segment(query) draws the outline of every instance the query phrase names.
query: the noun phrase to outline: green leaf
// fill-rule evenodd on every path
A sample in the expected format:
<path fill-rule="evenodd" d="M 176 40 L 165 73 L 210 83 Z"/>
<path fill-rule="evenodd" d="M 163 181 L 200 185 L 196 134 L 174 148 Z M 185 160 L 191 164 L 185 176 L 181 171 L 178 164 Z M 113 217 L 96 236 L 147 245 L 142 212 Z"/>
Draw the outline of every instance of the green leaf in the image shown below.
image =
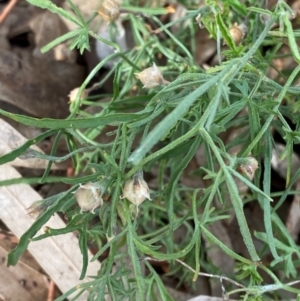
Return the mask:
<path fill-rule="evenodd" d="M 8 255 L 8 260 L 7 262 L 8 266 L 12 265 L 16 265 L 19 259 L 23 252 L 27 250 L 28 246 L 32 239 L 36 234 L 43 226 L 52 216 L 53 214 L 57 212 L 64 202 L 73 202 L 73 198 L 69 196 L 71 195 L 69 194 L 73 191 L 73 187 L 66 192 L 59 198 L 56 201 L 56 202 L 47 209 L 32 225 L 22 236 L 16 248 L 13 249 Z"/>
<path fill-rule="evenodd" d="M 148 135 L 141 145 L 127 160 L 135 165 L 139 163 L 150 149 L 164 136 L 177 124 L 178 120 L 184 116 L 188 111 L 191 105 L 202 95 L 211 87 L 217 83 L 228 71 L 234 65 L 234 61 L 232 61 L 219 74 L 213 77 L 204 84 L 185 97 L 181 103 L 169 114 L 159 123 L 155 127 Z"/>
<path fill-rule="evenodd" d="M 295 38 L 292 25 L 290 20 L 289 19 L 288 13 L 285 13 L 283 17 L 283 21 L 286 28 L 286 33 L 288 37 L 289 45 L 291 49 L 293 56 L 297 63 L 300 63 L 300 57 L 298 45 Z"/>
<path fill-rule="evenodd" d="M 167 9 L 162 7 L 163 8 L 155 8 L 140 6 L 136 6 L 122 5 L 121 8 L 125 10 L 131 11 L 132 12 L 141 13 L 149 15 L 164 15 L 168 13 Z"/>
<path fill-rule="evenodd" d="M 181 160 L 173 171 L 167 187 L 165 193 L 166 197 L 165 199 L 166 205 L 169 221 L 169 234 L 167 239 L 168 241 L 168 247 L 173 245 L 172 232 L 173 234 L 174 228 L 174 197 L 177 185 L 179 180 L 182 173 L 194 156 L 199 146 L 202 139 L 198 135 L 194 140 L 192 145 L 185 157 Z M 172 250 L 173 249 L 169 247 L 168 250 L 169 254 Z"/>
<path fill-rule="evenodd" d="M 244 213 L 243 208 L 243 203 L 239 194 L 238 189 L 232 177 L 229 172 L 228 168 L 224 162 L 220 154 L 220 150 L 216 147 L 212 139 L 205 129 L 201 129 L 200 133 L 204 139 L 213 151 L 220 165 L 225 177 L 226 183 L 228 188 L 228 192 L 236 214 L 241 233 L 243 237 L 244 242 L 253 261 L 259 261 L 260 259 L 256 251 L 251 235 Z"/>
<path fill-rule="evenodd" d="M 79 10 L 71 0 L 67 0 L 68 3 L 72 9 L 75 13 L 78 18 L 80 19 L 82 26 L 88 27 L 87 26 L 87 25 L 80 11 Z"/>
<path fill-rule="evenodd" d="M 89 51 L 91 51 L 90 45 L 89 42 L 89 34 L 88 30 L 82 30 L 79 34 L 77 38 L 73 40 L 72 45 L 71 43 L 70 48 L 71 50 L 76 48 L 79 49 L 80 54 L 82 55 L 85 49 Z"/>
<path fill-rule="evenodd" d="M 94 216 L 94 214 L 90 213 L 80 214 L 82 213 L 76 213 L 76 214 L 73 219 L 67 223 L 66 227 L 57 229 L 49 228 L 48 227 L 47 232 L 38 236 L 33 238 L 32 240 L 35 241 L 41 240 L 48 237 L 61 235 L 79 230 L 81 230 L 87 222 L 88 223 Z"/>
<path fill-rule="evenodd" d="M 172 260 L 180 258 L 186 256 L 191 250 L 195 244 L 195 241 L 200 238 L 198 238 L 199 234 L 199 228 L 196 228 L 191 239 L 189 244 L 181 251 L 176 253 L 161 253 L 156 251 L 149 247 L 139 239 L 135 237 L 133 239 L 134 243 L 139 251 L 145 254 L 150 255 L 156 259 L 165 260 Z"/>
<path fill-rule="evenodd" d="M 263 14 L 272 16 L 272 12 L 268 10 L 263 9 L 258 7 L 248 7 L 247 9 L 248 11 L 252 11 L 257 13 L 259 14 Z"/>
<path fill-rule="evenodd" d="M 81 274 L 79 280 L 83 280 L 85 277 L 87 271 L 88 261 L 88 255 L 87 236 L 87 224 L 86 224 L 82 227 L 84 228 L 80 231 L 79 232 L 79 245 L 81 253 L 83 257 L 83 264 Z"/>
<path fill-rule="evenodd" d="M 92 262 L 98 259 L 99 255 L 100 257 L 102 253 L 109 248 L 110 248 L 110 246 L 121 238 L 125 235 L 127 231 L 127 227 L 125 227 L 121 232 L 109 240 L 99 251 L 95 254 L 91 260 Z"/>
<path fill-rule="evenodd" d="M 229 32 L 228 28 L 224 23 L 224 22 L 220 13 L 219 12 L 216 16 L 216 21 L 219 26 L 221 32 L 224 39 L 225 39 L 226 43 L 230 48 L 236 52 L 237 52 L 237 49 L 232 37 Z"/>
<path fill-rule="evenodd" d="M 238 14 L 243 16 L 246 17 L 247 13 L 247 9 L 246 5 L 241 2 L 242 1 L 234 0 L 228 0 L 229 5 L 235 10 Z"/>
<path fill-rule="evenodd" d="M 243 257 L 239 255 L 233 251 L 224 244 L 219 240 L 202 225 L 200 225 L 201 229 L 203 233 L 206 237 L 208 239 L 220 247 L 226 254 L 232 258 L 236 259 L 236 260 L 244 263 L 248 265 L 252 265 L 253 264 L 250 260 Z"/>
<path fill-rule="evenodd" d="M 230 167 L 228 167 L 228 169 L 234 176 L 238 178 L 243 182 L 251 189 L 256 192 L 263 197 L 269 202 L 273 202 L 273 199 L 267 194 L 261 190 L 245 177 L 240 174 Z"/>
<path fill-rule="evenodd" d="M 36 137 L 31 139 L 26 142 L 21 146 L 12 151 L 11 152 L 0 157 L 0 165 L 7 163 L 12 161 L 23 154 L 31 145 L 34 145 L 38 143 L 48 137 L 52 135 L 57 131 L 55 130 L 49 130 L 41 134 Z"/>
<path fill-rule="evenodd" d="M 61 129 L 68 128 L 94 128 L 100 126 L 111 125 L 115 125 L 123 122 L 135 120 L 143 118 L 143 115 L 133 114 L 127 113 L 129 114 L 118 113 L 120 114 L 114 114 L 106 116 L 99 116 L 90 118 L 72 119 L 65 119 L 67 120 L 59 119 L 50 119 L 46 118 L 42 119 L 34 118 L 26 116 L 15 114 L 10 113 L 0 109 L 0 114 L 25 125 L 41 128 Z"/>
<path fill-rule="evenodd" d="M 23 183 L 24 184 L 32 185 L 37 184 L 41 184 L 41 178 L 39 177 L 28 178 L 18 177 L 19 178 L 15 178 L 7 180 L 0 181 L 0 187 L 6 186 Z M 52 183 L 63 182 L 64 179 L 68 179 L 69 178 L 59 177 L 47 177 L 46 181 L 43 183 Z"/>
<path fill-rule="evenodd" d="M 44 53 L 48 51 L 54 47 L 69 39 L 70 39 L 78 35 L 79 35 L 82 30 L 81 28 L 78 28 L 63 35 L 57 38 L 48 44 L 41 48 L 41 52 Z"/>
<path fill-rule="evenodd" d="M 33 5 L 39 7 L 43 9 L 47 9 L 52 12 L 58 14 L 63 17 L 74 23 L 79 26 L 83 26 L 81 24 L 75 16 L 62 8 L 58 7 L 52 2 L 48 0 L 28 0 L 26 1 Z"/>
<path fill-rule="evenodd" d="M 262 207 L 264 214 L 264 223 L 267 236 L 268 240 L 268 244 L 272 254 L 274 258 L 273 265 L 283 260 L 278 254 L 275 246 L 274 241 L 275 240 L 272 228 L 271 211 L 271 207 L 270 202 L 267 198 L 263 198 L 260 194 L 258 198 L 261 208 Z M 264 161 L 264 167 L 263 188 L 265 195 L 270 195 L 271 189 L 271 167 L 272 151 L 271 136 L 271 132 L 269 128 L 264 135 L 265 144 Z"/>

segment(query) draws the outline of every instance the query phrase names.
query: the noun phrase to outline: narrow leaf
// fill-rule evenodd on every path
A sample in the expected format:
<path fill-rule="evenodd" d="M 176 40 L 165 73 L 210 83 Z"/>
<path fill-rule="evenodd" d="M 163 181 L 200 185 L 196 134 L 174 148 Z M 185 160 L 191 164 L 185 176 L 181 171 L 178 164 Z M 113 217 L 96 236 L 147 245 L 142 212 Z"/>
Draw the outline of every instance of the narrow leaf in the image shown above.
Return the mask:
<path fill-rule="evenodd" d="M 25 143 L 19 147 L 9 153 L 4 155 L 0 157 L 0 165 L 4 164 L 8 162 L 12 161 L 24 153 L 30 146 L 38 143 L 39 142 L 52 135 L 57 131 L 54 130 L 49 130 L 29 140 Z"/>
<path fill-rule="evenodd" d="M 45 211 L 32 225 L 22 236 L 16 248 L 13 249 L 8 255 L 8 260 L 7 262 L 8 266 L 12 265 L 16 265 L 19 259 L 23 252 L 27 250 L 28 246 L 32 239 L 36 234 L 51 217 L 54 213 L 58 211 L 62 204 L 62 202 L 73 202 L 73 200 L 69 195 L 73 189 L 74 188 L 71 188 L 59 198 L 58 198 L 56 202 Z"/>
<path fill-rule="evenodd" d="M 59 37 L 52 41 L 48 44 L 41 48 L 41 52 L 44 53 L 48 51 L 54 47 L 69 39 L 70 39 L 80 34 L 80 33 L 82 29 L 80 28 L 77 29 L 72 31 L 71 31 Z"/>
<path fill-rule="evenodd" d="M 218 82 L 228 71 L 234 65 L 235 61 L 234 60 L 226 66 L 219 74 L 213 77 L 204 84 L 200 86 L 194 91 L 184 98 L 182 102 L 167 116 L 159 123 L 155 127 L 148 135 L 140 147 L 129 157 L 128 161 L 136 165 L 140 162 L 149 150 L 164 136 L 177 124 L 178 120 L 184 116 L 188 111 L 191 105 L 212 86 Z"/>
<path fill-rule="evenodd" d="M 58 7 L 52 2 L 48 0 L 28 0 L 26 1 L 33 5 L 39 7 L 43 9 L 47 9 L 52 12 L 57 14 L 69 20 L 79 26 L 81 26 L 81 24 L 74 15 L 73 15 L 67 11 L 62 8 Z"/>
<path fill-rule="evenodd" d="M 90 118 L 72 119 L 65 119 L 67 120 L 59 119 L 49 119 L 47 118 L 41 119 L 10 113 L 0 109 L 0 114 L 25 125 L 41 128 L 61 129 L 68 128 L 91 128 L 108 125 L 108 124 L 113 125 L 128 121 L 136 120 L 138 119 L 142 119 L 142 116 L 137 114 L 122 114 L 122 113 L 105 116 L 99 116 Z"/>
<path fill-rule="evenodd" d="M 85 224 L 83 228 L 79 233 L 80 233 L 79 240 L 79 245 L 81 253 L 83 257 L 83 264 L 81 273 L 80 278 L 80 280 L 84 279 L 84 278 L 86 274 L 88 263 L 88 255 L 87 236 L 87 224 Z"/>

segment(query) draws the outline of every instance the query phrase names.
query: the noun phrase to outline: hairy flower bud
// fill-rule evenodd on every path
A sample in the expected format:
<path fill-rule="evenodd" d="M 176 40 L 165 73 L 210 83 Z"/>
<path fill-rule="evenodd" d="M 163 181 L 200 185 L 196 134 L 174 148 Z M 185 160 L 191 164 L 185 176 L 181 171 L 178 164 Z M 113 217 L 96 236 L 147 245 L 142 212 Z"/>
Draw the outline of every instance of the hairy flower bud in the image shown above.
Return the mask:
<path fill-rule="evenodd" d="M 137 77 L 142 83 L 144 85 L 143 88 L 153 88 L 161 85 L 164 84 L 166 85 L 170 83 L 170 82 L 164 79 L 161 70 L 155 65 L 157 64 L 153 63 L 153 67 L 148 68 L 139 73 L 136 73 Z"/>
<path fill-rule="evenodd" d="M 149 188 L 147 184 L 143 179 L 140 174 L 136 174 L 133 179 L 127 181 L 124 186 L 123 193 L 123 197 L 121 198 L 126 198 L 132 203 L 138 207 L 141 203 L 145 201 L 146 199 L 151 200 L 149 192 Z"/>
<path fill-rule="evenodd" d="M 69 96 L 69 103 L 71 103 L 75 101 L 80 88 L 76 88 L 72 90 L 68 96 Z M 80 100 L 85 99 L 88 97 L 88 92 L 87 90 L 83 90 L 83 91 L 80 97 Z"/>
<path fill-rule="evenodd" d="M 258 168 L 258 164 L 257 160 L 253 157 L 252 156 L 248 156 L 245 161 L 244 163 L 240 164 L 239 168 L 238 168 L 241 173 L 245 175 L 250 179 L 252 180 L 254 176 L 255 172 Z"/>
<path fill-rule="evenodd" d="M 109 22 L 114 21 L 118 19 L 120 15 L 120 4 L 118 0 L 105 0 L 101 6 L 98 11 L 98 13 L 104 20 Z"/>
<path fill-rule="evenodd" d="M 239 25 L 236 22 L 229 30 L 230 35 L 231 35 L 233 40 L 236 45 L 239 45 L 247 33 L 248 29 L 246 25 L 243 23 Z"/>
<path fill-rule="evenodd" d="M 81 186 L 76 190 L 75 195 L 77 202 L 81 209 L 81 213 L 84 211 L 90 211 L 93 213 L 98 206 L 102 206 L 103 202 L 102 195 L 102 190 L 100 186 L 95 183 L 90 182 L 83 185 L 79 185 Z"/>

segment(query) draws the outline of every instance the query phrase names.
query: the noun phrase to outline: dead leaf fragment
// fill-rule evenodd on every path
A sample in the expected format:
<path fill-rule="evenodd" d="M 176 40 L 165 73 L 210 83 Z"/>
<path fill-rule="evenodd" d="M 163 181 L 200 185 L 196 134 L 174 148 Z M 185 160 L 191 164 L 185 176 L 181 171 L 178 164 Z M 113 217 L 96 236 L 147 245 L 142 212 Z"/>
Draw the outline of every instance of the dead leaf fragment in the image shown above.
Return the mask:
<path fill-rule="evenodd" d="M 73 64 L 40 59 L 32 56 L 24 52 L 22 57 L 10 51 L 1 50 L 0 57 L 0 100 L 7 102 L 23 110 L 33 116 L 45 118 L 64 118 L 68 116 L 69 112 L 69 107 L 67 103 L 67 96 L 72 89 L 81 85 L 84 79 L 85 73 L 84 67 Z"/>

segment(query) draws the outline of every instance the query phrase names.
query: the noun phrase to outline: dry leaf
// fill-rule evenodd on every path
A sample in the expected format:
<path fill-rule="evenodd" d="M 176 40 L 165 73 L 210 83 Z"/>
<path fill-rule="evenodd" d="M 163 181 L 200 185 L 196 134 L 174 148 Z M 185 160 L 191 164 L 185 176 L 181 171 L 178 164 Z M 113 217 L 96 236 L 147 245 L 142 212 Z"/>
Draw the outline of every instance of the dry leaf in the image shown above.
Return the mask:
<path fill-rule="evenodd" d="M 62 62 L 51 61 L 33 57 L 26 52 L 22 52 L 22 57 L 12 52 L 1 49 L 0 58 L 0 100 L 4 101 L 13 105 L 36 117 L 60 118 L 64 118 L 69 115 L 68 95 L 70 91 L 76 87 L 80 86 L 84 79 L 85 73 L 85 68 L 74 64 L 70 64 Z"/>

